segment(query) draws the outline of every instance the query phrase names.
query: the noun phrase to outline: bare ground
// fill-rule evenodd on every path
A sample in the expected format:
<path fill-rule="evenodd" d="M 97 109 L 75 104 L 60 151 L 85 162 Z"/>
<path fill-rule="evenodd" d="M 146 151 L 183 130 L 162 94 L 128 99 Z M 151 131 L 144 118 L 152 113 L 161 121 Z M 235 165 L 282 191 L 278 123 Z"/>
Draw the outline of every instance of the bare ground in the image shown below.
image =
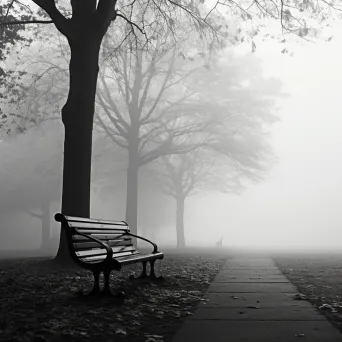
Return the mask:
<path fill-rule="evenodd" d="M 128 280 L 128 275 L 134 273 L 139 274 L 141 266 L 126 267 L 121 271 L 112 273 L 112 290 L 122 290 L 127 294 L 123 303 L 111 298 L 80 296 L 80 290 L 84 289 L 88 291 L 92 288 L 93 274 L 79 268 L 58 268 L 49 260 L 36 259 L 4 260 L 0 261 L 0 340 L 4 342 L 27 341 L 31 342 L 84 341 L 108 342 L 124 340 L 128 342 L 139 341 L 153 342 L 170 341 L 184 319 L 195 311 L 196 306 L 203 296 L 210 283 L 226 259 L 226 256 L 197 250 L 179 255 L 173 252 L 165 253 L 164 260 L 156 262 L 157 271 L 165 277 L 165 281 L 159 284 L 147 283 L 135 284 Z"/>
<path fill-rule="evenodd" d="M 308 301 L 312 304 L 337 328 L 342 332 L 342 254 L 304 255 L 273 257 L 273 258 L 279 268 L 293 284 L 297 286 L 299 292 L 305 295 Z"/>

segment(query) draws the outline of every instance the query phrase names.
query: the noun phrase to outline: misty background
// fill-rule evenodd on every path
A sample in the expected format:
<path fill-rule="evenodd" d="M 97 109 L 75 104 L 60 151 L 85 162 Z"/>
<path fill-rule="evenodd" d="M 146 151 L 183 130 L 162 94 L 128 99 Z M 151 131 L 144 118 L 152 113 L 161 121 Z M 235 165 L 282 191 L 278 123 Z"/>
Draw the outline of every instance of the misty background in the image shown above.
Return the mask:
<path fill-rule="evenodd" d="M 250 184 L 239 194 L 223 194 L 218 191 L 201 194 L 186 199 L 184 221 L 187 246 L 214 246 L 222 235 L 224 247 L 239 247 L 251 249 L 308 249 L 336 251 L 342 246 L 342 212 L 340 208 L 340 190 L 342 183 L 342 161 L 339 153 L 342 147 L 340 82 L 342 74 L 340 63 L 342 59 L 342 35 L 337 33 L 340 27 L 334 26 L 334 39 L 328 42 L 289 44 L 288 48 L 294 52 L 293 56 L 280 53 L 279 44 L 273 41 L 259 42 L 252 58 L 260 60 L 265 77 L 274 77 L 281 81 L 285 97 L 276 99 L 278 110 L 273 112 L 281 119 L 269 128 L 270 138 L 277 160 L 265 180 L 258 184 Z M 25 203 L 37 201 L 37 208 L 46 200 L 44 192 L 53 186 L 55 197 L 51 198 L 50 217 L 51 254 L 56 252 L 58 246 L 59 226 L 53 219 L 53 214 L 60 211 L 60 182 L 63 139 L 63 128 L 60 122 L 53 119 L 36 128 L 40 134 L 27 132 L 22 136 L 2 140 L 0 149 L 2 163 L 1 178 L 3 183 L 2 192 L 10 195 L 2 196 L 0 221 L 1 231 L 0 250 L 5 251 L 23 249 L 39 249 L 42 242 L 41 222 L 43 213 L 40 209 L 21 210 Z M 91 216 L 95 218 L 125 220 L 125 158 L 116 158 L 114 167 L 109 161 L 113 149 L 106 140 L 94 139 L 94 160 Z M 138 232 L 156 241 L 161 246 L 174 246 L 176 242 L 175 219 L 175 204 L 173 200 L 161 193 L 144 172 L 140 170 Z M 252 55 L 249 47 L 242 46 L 227 49 L 227 56 L 231 50 L 238 56 Z M 39 168 L 48 174 L 42 186 Z M 110 182 L 101 183 L 104 178 L 108 180 L 106 169 L 110 170 Z"/>
<path fill-rule="evenodd" d="M 294 57 L 280 54 L 275 44 L 267 42 L 259 45 L 256 53 L 262 60 L 265 73 L 279 78 L 283 83 L 284 91 L 290 94 L 288 98 L 279 101 L 280 110 L 277 114 L 282 121 L 275 124 L 272 130 L 272 141 L 279 163 L 271 170 L 269 180 L 248 189 L 239 197 L 219 198 L 215 211 L 219 222 L 227 222 L 227 226 L 234 227 L 226 236 L 225 243 L 239 246 L 281 249 L 308 249 L 336 251 L 342 247 L 342 213 L 341 209 L 342 163 L 341 154 L 342 142 L 341 127 L 342 126 L 340 84 L 342 73 L 340 62 L 342 55 L 341 45 L 342 41 L 341 27 L 336 25 L 334 39 L 328 42 L 306 43 L 294 47 Z M 209 200 L 214 201 L 216 196 L 212 196 Z M 326 33 L 328 38 L 331 31 Z"/>

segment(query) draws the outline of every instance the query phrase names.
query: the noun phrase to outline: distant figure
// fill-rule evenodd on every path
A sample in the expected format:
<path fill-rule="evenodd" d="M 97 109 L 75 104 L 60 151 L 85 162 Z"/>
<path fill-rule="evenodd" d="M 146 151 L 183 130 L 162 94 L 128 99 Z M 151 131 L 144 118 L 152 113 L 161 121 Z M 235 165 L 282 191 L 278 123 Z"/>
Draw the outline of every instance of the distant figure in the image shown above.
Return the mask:
<path fill-rule="evenodd" d="M 216 248 L 222 248 L 223 235 L 217 243 L 216 241 Z"/>

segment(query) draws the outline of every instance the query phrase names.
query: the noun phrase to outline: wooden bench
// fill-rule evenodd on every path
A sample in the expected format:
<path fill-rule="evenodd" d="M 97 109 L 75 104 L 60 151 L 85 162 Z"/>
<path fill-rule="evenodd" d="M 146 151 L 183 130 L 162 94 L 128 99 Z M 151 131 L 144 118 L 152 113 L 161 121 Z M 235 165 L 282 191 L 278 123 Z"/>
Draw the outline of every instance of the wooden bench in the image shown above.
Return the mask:
<path fill-rule="evenodd" d="M 91 270 L 94 275 L 94 286 L 90 294 L 96 294 L 100 292 L 99 279 L 100 273 L 103 272 L 105 280 L 103 294 L 111 294 L 109 281 L 111 270 L 119 270 L 126 265 L 142 262 L 143 269 L 141 275 L 136 278 L 131 275 L 130 279 L 150 278 L 152 280 L 160 280 L 163 278 L 155 276 L 154 264 L 157 259 L 163 259 L 164 254 L 158 251 L 157 245 L 145 238 L 130 233 L 130 229 L 125 221 L 112 221 L 68 216 L 58 213 L 54 216 L 56 221 L 62 223 L 62 229 L 65 229 L 70 253 L 74 261 L 83 268 Z M 132 236 L 152 244 L 154 250 L 149 254 L 142 254 L 137 251 L 133 245 Z M 146 270 L 147 262 L 151 263 L 150 273 L 148 276 Z"/>

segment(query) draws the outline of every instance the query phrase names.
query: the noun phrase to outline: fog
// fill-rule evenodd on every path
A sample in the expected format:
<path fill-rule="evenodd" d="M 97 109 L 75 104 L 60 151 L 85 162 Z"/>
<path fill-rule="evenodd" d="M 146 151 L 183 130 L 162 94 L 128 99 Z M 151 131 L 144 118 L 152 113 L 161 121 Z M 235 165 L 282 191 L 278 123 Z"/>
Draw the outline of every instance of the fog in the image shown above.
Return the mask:
<path fill-rule="evenodd" d="M 215 195 L 191 203 L 191 212 L 187 217 L 189 236 L 195 236 L 196 228 L 201 226 L 201 241 L 199 237 L 194 243 L 205 243 L 205 239 L 210 240 L 214 229 L 217 237 L 221 234 L 225 236 L 224 242 L 225 246 L 236 246 L 255 249 L 334 251 L 340 250 L 342 246 L 342 218 L 341 201 L 342 179 L 342 141 L 341 128 L 342 124 L 340 87 L 342 75 L 341 61 L 342 55 L 342 36 L 337 34 L 331 42 L 311 44 L 307 43 L 293 47 L 294 57 L 285 56 L 279 53 L 279 45 L 268 43 L 259 44 L 256 54 L 262 59 L 265 73 L 280 78 L 284 85 L 284 90 L 291 95 L 280 103 L 281 108 L 278 114 L 282 120 L 272 128 L 272 142 L 278 158 L 278 164 L 271 170 L 269 180 L 248 189 L 240 196 L 231 196 L 227 197 Z"/>
<path fill-rule="evenodd" d="M 254 55 L 261 59 L 264 75 L 275 77 L 283 82 L 283 91 L 289 95 L 276 101 L 279 109 L 275 114 L 282 119 L 271 127 L 271 143 L 277 157 L 277 162 L 263 182 L 250 185 L 238 195 L 215 192 L 196 195 L 186 200 L 184 222 L 187 247 L 202 246 L 212 247 L 223 236 L 223 245 L 228 248 L 248 250 L 297 251 L 338 251 L 342 246 L 342 212 L 341 208 L 342 170 L 341 100 L 340 87 L 342 76 L 342 35 L 336 35 L 331 42 L 292 44 L 293 57 L 281 54 L 278 42 L 261 42 Z M 140 170 L 139 211 L 138 231 L 158 242 L 159 246 L 176 246 L 175 216 L 175 203 L 153 187 Z M 2 208 L 0 249 L 4 252 L 12 250 L 39 250 L 42 241 L 40 220 L 20 211 L 11 212 Z M 92 216 L 96 218 L 125 220 L 126 179 L 120 167 L 116 173 L 111 173 L 113 188 L 106 184 L 107 191 L 105 195 L 94 188 L 92 192 Z M 60 200 L 54 198 L 50 209 L 51 223 L 50 237 L 53 241 L 48 252 L 54 255 L 58 245 L 59 225 L 53 221 L 53 214 L 59 210 Z M 54 146 L 46 145 L 45 150 L 62 152 L 62 139 Z M 17 179 L 25 183 L 23 175 L 28 173 L 27 164 L 23 163 Z M 63 134 L 61 123 L 56 123 L 46 130 Z M 34 160 L 40 152 L 33 147 L 27 154 L 31 154 L 30 160 Z M 53 191 L 60 196 L 61 183 L 58 179 Z M 114 156 L 108 153 L 105 164 L 99 164 L 101 169 Z M 236 53 L 246 54 L 245 48 L 235 48 Z M 40 192 L 41 185 L 37 185 L 32 196 Z M 19 146 L 13 153 L 22 152 Z M 26 183 L 32 183 L 32 178 L 28 177 Z M 105 150 L 100 144 L 100 153 Z M 14 147 L 16 142 L 8 141 Z M 13 168 L 18 168 L 18 164 L 14 164 Z M 25 145 L 31 146 L 31 141 Z"/>

